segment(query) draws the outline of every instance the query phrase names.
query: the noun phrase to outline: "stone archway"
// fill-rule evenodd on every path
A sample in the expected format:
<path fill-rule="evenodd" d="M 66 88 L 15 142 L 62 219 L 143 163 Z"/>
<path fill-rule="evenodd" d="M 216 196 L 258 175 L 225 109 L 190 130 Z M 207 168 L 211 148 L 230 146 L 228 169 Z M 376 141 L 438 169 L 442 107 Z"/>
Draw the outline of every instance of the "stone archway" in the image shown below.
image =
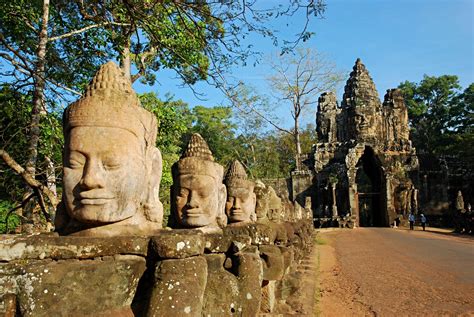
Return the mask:
<path fill-rule="evenodd" d="M 363 227 L 380 226 L 387 226 L 387 217 L 386 206 L 384 206 L 383 192 L 384 188 L 383 183 L 383 170 L 379 160 L 371 147 L 366 146 L 363 154 L 356 165 L 357 171 L 355 180 L 357 185 L 359 217 L 359 225 Z"/>

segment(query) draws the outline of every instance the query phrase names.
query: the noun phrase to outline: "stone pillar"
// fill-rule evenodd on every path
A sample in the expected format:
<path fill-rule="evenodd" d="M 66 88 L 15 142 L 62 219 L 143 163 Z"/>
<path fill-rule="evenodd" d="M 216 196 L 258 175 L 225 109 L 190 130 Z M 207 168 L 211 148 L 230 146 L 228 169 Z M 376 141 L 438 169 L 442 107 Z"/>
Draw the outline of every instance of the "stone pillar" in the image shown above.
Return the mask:
<path fill-rule="evenodd" d="M 145 316 L 183 316 L 188 314 L 191 316 L 201 315 L 203 307 L 204 293 L 206 287 L 208 274 L 208 268 L 206 260 L 202 255 L 181 259 L 169 259 L 163 260 L 157 264 L 155 271 L 148 310 Z"/>
<path fill-rule="evenodd" d="M 336 198 L 336 183 L 331 183 L 332 199 L 332 215 L 333 217 L 337 217 L 338 215 L 337 205 Z"/>
<path fill-rule="evenodd" d="M 389 224 L 389 225 L 393 223 L 396 218 L 396 212 L 394 204 L 394 187 L 392 186 L 393 176 L 394 175 L 387 174 L 385 178 L 385 184 L 386 200 L 387 220 Z"/>
<path fill-rule="evenodd" d="M 348 173 L 348 183 L 349 203 L 351 215 L 356 216 L 356 223 L 359 224 L 359 205 L 358 198 L 357 185 L 355 182 L 357 169 L 355 168 L 350 168 L 347 173 Z"/>

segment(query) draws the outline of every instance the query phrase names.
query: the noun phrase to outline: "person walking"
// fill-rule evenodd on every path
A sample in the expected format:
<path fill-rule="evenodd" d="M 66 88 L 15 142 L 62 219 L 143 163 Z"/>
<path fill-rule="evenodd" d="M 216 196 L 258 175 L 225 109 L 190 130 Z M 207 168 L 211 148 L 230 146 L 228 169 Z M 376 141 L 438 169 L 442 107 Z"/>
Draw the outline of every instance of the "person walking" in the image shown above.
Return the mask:
<path fill-rule="evenodd" d="M 422 214 L 420 215 L 421 219 L 421 222 L 423 230 L 424 232 L 425 230 L 426 220 L 426 216 L 425 218 L 424 214 Z"/>
<path fill-rule="evenodd" d="M 408 218 L 410 225 L 410 230 L 414 230 L 415 215 L 414 215 L 411 211 Z"/>

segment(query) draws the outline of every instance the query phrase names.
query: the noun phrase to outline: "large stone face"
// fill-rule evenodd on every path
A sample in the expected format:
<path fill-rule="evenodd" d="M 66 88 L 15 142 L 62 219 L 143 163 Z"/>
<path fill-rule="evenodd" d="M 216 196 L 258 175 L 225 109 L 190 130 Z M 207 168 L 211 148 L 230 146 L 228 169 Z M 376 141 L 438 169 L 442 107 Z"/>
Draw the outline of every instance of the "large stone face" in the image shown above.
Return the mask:
<path fill-rule="evenodd" d="M 342 104 L 343 112 L 346 118 L 347 130 L 346 135 L 347 139 L 354 139 L 358 141 L 362 141 L 375 139 L 381 131 L 381 104 L 378 93 L 372 80 L 367 70 L 358 58 L 349 77 L 346 84 Z"/>
<path fill-rule="evenodd" d="M 340 109 L 337 105 L 336 95 L 332 92 L 328 92 L 321 95 L 318 101 L 318 105 L 316 119 L 316 128 L 319 142 L 330 142 L 328 143 L 336 142 L 338 137 L 338 131 L 337 118 L 340 112 Z"/>
<path fill-rule="evenodd" d="M 211 152 L 205 140 L 198 134 L 193 134 L 180 160 L 172 166 L 173 176 L 172 199 L 172 216 L 175 221 L 174 226 L 181 228 L 198 228 L 205 231 L 215 230 L 226 225 L 227 221 L 224 210 L 226 198 L 226 188 L 223 182 L 223 167 L 215 162 Z"/>
<path fill-rule="evenodd" d="M 64 110 L 63 125 L 65 141 L 64 160 L 63 194 L 61 206 L 57 213 L 56 224 L 57 230 L 62 234 L 72 234 L 94 236 L 111 236 L 127 234 L 150 234 L 161 227 L 162 213 L 162 206 L 158 198 L 158 193 L 161 176 L 162 163 L 160 151 L 154 146 L 157 132 L 156 119 L 153 114 L 140 107 L 139 101 L 133 90 L 129 81 L 112 61 L 101 67 L 81 98 Z"/>
<path fill-rule="evenodd" d="M 239 161 L 235 160 L 229 167 L 225 177 L 224 182 L 227 188 L 227 200 L 225 209 L 229 224 L 240 224 L 256 221 L 255 209 L 256 205 L 256 195 L 254 192 L 254 183 L 248 179 L 243 165 Z"/>

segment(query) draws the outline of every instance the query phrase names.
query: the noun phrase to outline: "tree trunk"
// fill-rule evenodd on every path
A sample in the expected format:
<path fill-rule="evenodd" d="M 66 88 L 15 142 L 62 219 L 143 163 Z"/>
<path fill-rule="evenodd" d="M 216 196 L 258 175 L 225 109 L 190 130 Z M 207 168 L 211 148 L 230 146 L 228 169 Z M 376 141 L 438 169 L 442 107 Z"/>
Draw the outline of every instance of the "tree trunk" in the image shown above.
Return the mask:
<path fill-rule="evenodd" d="M 120 66 L 126 78 L 128 78 L 131 82 L 131 66 L 130 47 L 130 39 L 128 39 L 125 45 L 121 54 Z"/>
<path fill-rule="evenodd" d="M 40 127 L 41 111 L 43 107 L 45 82 L 45 71 L 46 49 L 48 38 L 49 9 L 50 1 L 48 0 L 43 0 L 43 14 L 40 33 L 39 32 L 38 46 L 36 54 L 36 68 L 33 76 L 34 80 L 33 97 L 33 103 L 30 126 L 29 137 L 29 142 L 27 150 L 28 156 L 27 161 L 25 165 L 27 173 L 31 175 L 32 178 L 35 178 L 38 152 L 38 145 L 40 137 Z M 24 216 L 30 220 L 34 206 L 29 205 L 25 210 Z M 31 194 L 32 190 L 28 186 L 26 196 Z"/>
<path fill-rule="evenodd" d="M 294 135 L 296 151 L 295 159 L 296 165 L 296 169 L 299 170 L 301 166 L 300 165 L 301 146 L 300 141 L 299 122 L 298 123 L 299 119 L 298 116 L 295 116 L 294 123 Z"/>

